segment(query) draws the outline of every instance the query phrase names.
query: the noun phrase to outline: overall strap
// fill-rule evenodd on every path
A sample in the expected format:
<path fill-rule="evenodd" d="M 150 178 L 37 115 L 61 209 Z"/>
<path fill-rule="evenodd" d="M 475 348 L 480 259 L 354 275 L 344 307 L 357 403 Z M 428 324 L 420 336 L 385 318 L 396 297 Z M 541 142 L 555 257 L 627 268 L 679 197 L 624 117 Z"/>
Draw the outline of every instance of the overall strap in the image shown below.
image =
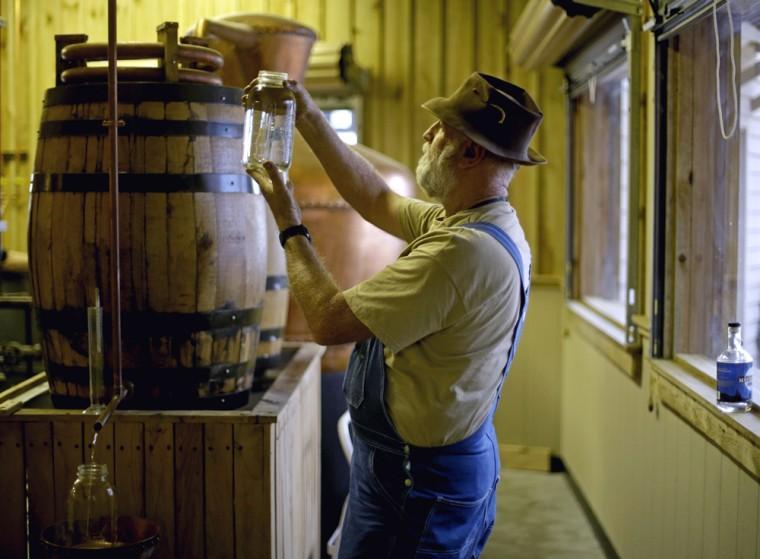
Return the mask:
<path fill-rule="evenodd" d="M 516 264 L 519 271 L 521 292 L 519 314 L 518 321 L 513 333 L 512 342 L 506 363 L 502 373 L 498 391 L 501 392 L 501 385 L 505 378 L 514 357 L 516 350 L 524 325 L 529 297 L 530 283 L 529 279 L 530 273 L 530 269 L 527 270 L 527 276 L 521 253 L 517 246 L 505 231 L 496 225 L 488 222 L 474 222 L 463 225 L 466 227 L 478 230 L 484 232 L 492 237 L 504 247 Z"/>

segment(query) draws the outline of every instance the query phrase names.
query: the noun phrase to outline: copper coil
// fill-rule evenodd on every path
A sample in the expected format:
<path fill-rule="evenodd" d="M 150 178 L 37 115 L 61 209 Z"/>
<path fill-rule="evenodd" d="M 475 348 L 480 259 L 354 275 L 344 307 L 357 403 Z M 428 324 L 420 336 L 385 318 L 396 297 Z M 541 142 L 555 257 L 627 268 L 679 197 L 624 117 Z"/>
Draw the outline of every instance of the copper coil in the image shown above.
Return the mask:
<path fill-rule="evenodd" d="M 96 82 L 103 82 L 107 80 L 108 67 L 79 67 L 64 70 L 61 75 L 62 82 L 66 84 Z M 118 79 L 126 81 L 164 81 L 165 77 L 164 70 L 160 68 L 130 67 L 119 67 L 118 72 Z M 180 82 L 194 83 L 210 85 L 222 85 L 221 77 L 204 70 L 189 68 L 179 68 L 178 73 Z"/>
<path fill-rule="evenodd" d="M 177 48 L 177 61 L 182 63 L 198 65 L 211 72 L 220 70 L 223 66 L 224 62 L 222 55 L 216 50 L 202 46 L 190 44 L 179 44 Z M 67 46 L 61 52 L 61 56 L 64 60 L 72 62 L 107 60 L 107 43 L 82 43 Z M 164 55 L 164 45 L 160 43 L 128 43 L 117 45 L 117 58 L 123 60 L 148 59 L 152 58 L 163 59 Z"/>

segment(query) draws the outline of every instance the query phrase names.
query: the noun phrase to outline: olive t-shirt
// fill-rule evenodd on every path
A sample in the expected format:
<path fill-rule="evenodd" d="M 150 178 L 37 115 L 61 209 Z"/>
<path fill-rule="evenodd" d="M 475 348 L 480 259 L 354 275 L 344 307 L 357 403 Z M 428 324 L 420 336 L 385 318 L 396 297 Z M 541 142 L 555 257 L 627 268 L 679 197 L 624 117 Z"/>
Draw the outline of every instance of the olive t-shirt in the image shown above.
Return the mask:
<path fill-rule="evenodd" d="M 472 434 L 481 424 L 493 406 L 501 373 L 511 346 L 513 329 L 519 317 L 520 287 L 518 268 L 505 248 L 487 233 L 461 226 L 467 223 L 483 221 L 498 225 L 510 236 L 521 252 L 526 277 L 530 266 L 530 252 L 515 211 L 508 202 L 501 200 L 447 217 L 441 205 L 410 199 L 402 207 L 399 214 L 405 240 L 410 243 L 396 261 L 371 278 L 345 291 L 344 296 L 353 313 L 384 344 L 387 375 L 385 399 L 392 420 L 402 438 L 417 446 L 441 446 L 455 443 Z"/>

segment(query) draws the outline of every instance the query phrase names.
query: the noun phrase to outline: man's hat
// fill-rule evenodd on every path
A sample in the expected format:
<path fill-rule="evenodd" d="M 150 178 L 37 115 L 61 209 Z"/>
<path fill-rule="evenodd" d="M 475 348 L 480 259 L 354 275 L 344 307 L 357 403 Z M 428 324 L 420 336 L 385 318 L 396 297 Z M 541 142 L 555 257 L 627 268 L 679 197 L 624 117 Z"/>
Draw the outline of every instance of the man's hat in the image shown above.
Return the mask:
<path fill-rule="evenodd" d="M 529 144 L 543 117 L 539 108 L 527 92 L 515 85 L 490 75 L 476 72 L 469 76 L 465 82 L 448 98 L 438 97 L 428 100 L 422 106 L 430 111 L 446 124 L 458 130 L 494 154 L 517 162 L 523 165 L 546 164 L 546 159 L 534 149 L 530 148 Z"/>

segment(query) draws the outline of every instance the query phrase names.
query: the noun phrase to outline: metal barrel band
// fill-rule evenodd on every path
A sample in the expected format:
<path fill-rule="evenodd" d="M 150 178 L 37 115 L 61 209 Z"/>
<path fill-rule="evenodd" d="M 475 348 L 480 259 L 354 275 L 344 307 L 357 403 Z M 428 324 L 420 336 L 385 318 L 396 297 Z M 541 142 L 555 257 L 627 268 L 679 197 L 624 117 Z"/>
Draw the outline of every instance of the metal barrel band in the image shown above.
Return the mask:
<path fill-rule="evenodd" d="M 244 362 L 216 364 L 208 367 L 179 367 L 169 368 L 123 369 L 124 379 L 137 383 L 136 386 L 151 385 L 171 385 L 178 383 L 195 387 L 202 384 L 209 383 L 222 384 L 226 379 L 243 377 L 253 369 L 254 360 Z M 47 372 L 50 377 L 56 380 L 78 384 L 87 384 L 89 377 L 88 368 L 65 365 L 59 363 L 49 362 Z"/>
<path fill-rule="evenodd" d="M 119 173 L 120 193 L 171 193 L 175 192 L 206 193 L 245 193 L 249 194 L 257 192 L 250 177 L 244 174 L 224 173 L 174 174 L 151 173 Z M 108 173 L 33 173 L 31 180 L 31 191 L 35 193 L 44 192 L 99 192 L 104 193 L 108 192 Z"/>
<path fill-rule="evenodd" d="M 119 82 L 118 87 L 118 98 L 120 103 L 140 103 L 149 101 L 168 102 L 183 102 L 214 103 L 240 106 L 243 92 L 238 88 L 192 84 L 160 83 L 139 83 Z M 101 102 L 106 102 L 108 98 L 107 89 L 104 84 L 79 84 L 55 87 L 47 90 L 44 100 L 44 107 L 62 105 Z"/>
<path fill-rule="evenodd" d="M 144 118 L 134 118 L 126 117 L 119 131 L 120 135 L 133 136 L 159 136 L 163 137 L 180 136 L 206 136 L 211 137 L 242 138 L 243 130 L 242 124 L 193 120 L 160 120 Z M 108 128 L 103 125 L 103 119 L 93 119 L 89 120 L 51 120 L 40 123 L 39 138 L 48 138 L 72 136 L 107 136 Z"/>
<path fill-rule="evenodd" d="M 124 332 L 146 337 L 155 336 L 172 336 L 189 335 L 196 332 L 209 331 L 237 330 L 248 327 L 258 328 L 261 321 L 263 306 L 242 309 L 225 309 L 202 313 L 170 313 L 125 311 L 121 313 Z M 71 332 L 74 331 L 87 332 L 86 314 L 83 309 L 73 308 L 55 310 L 35 308 L 40 328 Z M 103 311 L 103 329 L 106 333 L 110 324 L 110 313 Z"/>

